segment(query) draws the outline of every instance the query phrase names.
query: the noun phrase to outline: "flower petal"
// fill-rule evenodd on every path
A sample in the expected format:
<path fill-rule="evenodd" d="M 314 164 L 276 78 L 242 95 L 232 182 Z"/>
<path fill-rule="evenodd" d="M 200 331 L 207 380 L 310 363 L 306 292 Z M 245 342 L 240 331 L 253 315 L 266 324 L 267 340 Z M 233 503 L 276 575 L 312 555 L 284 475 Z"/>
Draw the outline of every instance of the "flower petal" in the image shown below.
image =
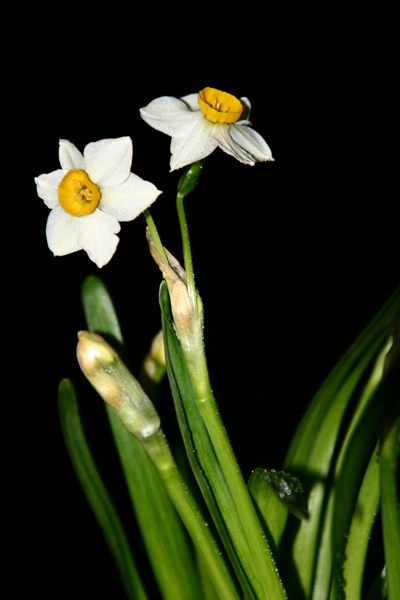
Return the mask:
<path fill-rule="evenodd" d="M 195 125 L 187 137 L 175 138 L 171 139 L 171 159 L 170 161 L 171 171 L 191 164 L 206 157 L 214 151 L 218 144 L 211 136 L 212 129 L 214 124 L 206 119 L 201 111 L 200 111 Z"/>
<path fill-rule="evenodd" d="M 59 205 L 58 196 L 58 186 L 64 176 L 68 171 L 63 169 L 59 169 L 48 174 L 43 174 L 34 179 L 37 186 L 37 194 L 44 202 L 48 208 L 53 209 Z"/>
<path fill-rule="evenodd" d="M 240 100 L 243 106 L 243 111 L 241 115 L 240 121 L 248 121 L 250 116 L 251 107 L 251 103 L 247 97 L 241 97 Z"/>
<path fill-rule="evenodd" d="M 271 151 L 262 137 L 255 131 L 245 125 L 232 124 L 226 127 L 221 124 L 217 124 L 213 129 L 212 136 L 217 142 L 218 146 L 227 153 L 233 156 L 242 163 L 252 165 L 259 161 L 273 160 Z"/>
<path fill-rule="evenodd" d="M 59 158 L 62 169 L 70 170 L 73 169 L 79 169 L 84 170 L 84 160 L 83 156 L 76 146 L 67 140 L 59 139 Z"/>
<path fill-rule="evenodd" d="M 119 185 L 125 181 L 129 176 L 132 162 L 133 150 L 132 141 L 130 137 L 122 137 L 115 139 L 106 139 L 91 143 L 86 146 L 84 150 L 84 168 L 91 180 L 101 188 L 103 186 L 107 187 Z"/>
<path fill-rule="evenodd" d="M 199 117 L 198 112 L 194 113 L 187 105 L 186 103 L 181 100 L 171 97 L 164 96 L 153 100 L 147 107 L 140 109 L 140 114 L 144 121 L 154 128 L 172 137 L 183 137 L 188 135 Z"/>
<path fill-rule="evenodd" d="M 120 231 L 120 225 L 116 219 L 98 209 L 92 213 L 76 219 L 79 221 L 78 245 L 86 251 L 92 261 L 100 268 L 109 262 L 113 255 L 119 242 L 119 238 L 115 234 Z"/>
<path fill-rule="evenodd" d="M 231 138 L 255 159 L 255 160 L 260 162 L 273 160 L 271 150 L 261 135 L 249 127 L 244 125 L 233 124 L 230 128 L 230 132 Z"/>
<path fill-rule="evenodd" d="M 135 174 L 131 173 L 128 179 L 121 185 L 108 188 L 102 187 L 101 191 L 102 195 L 99 207 L 100 210 L 114 217 L 119 221 L 131 221 L 151 205 L 162 192 L 158 190 L 152 183 L 144 180 Z"/>
<path fill-rule="evenodd" d="M 183 97 L 181 99 L 192 111 L 196 111 L 200 110 L 198 102 L 198 93 L 194 93 Z"/>
<path fill-rule="evenodd" d="M 51 211 L 47 220 L 46 233 L 47 241 L 49 248 L 54 254 L 56 256 L 60 256 L 72 253 L 81 249 L 77 242 L 78 232 L 79 217 L 74 217 L 65 212 L 59 205 Z"/>
<path fill-rule="evenodd" d="M 254 161 L 251 155 L 238 144 L 234 142 L 230 134 L 231 129 L 231 125 L 221 123 L 215 125 L 212 131 L 212 136 L 222 150 L 244 164 L 254 165 Z"/>

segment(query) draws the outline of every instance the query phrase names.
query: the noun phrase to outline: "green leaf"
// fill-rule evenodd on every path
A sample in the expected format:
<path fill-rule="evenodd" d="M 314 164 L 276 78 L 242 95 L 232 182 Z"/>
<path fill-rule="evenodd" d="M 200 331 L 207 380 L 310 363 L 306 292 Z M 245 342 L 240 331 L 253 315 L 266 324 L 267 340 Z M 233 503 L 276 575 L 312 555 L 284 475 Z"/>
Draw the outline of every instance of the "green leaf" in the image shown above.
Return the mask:
<path fill-rule="evenodd" d="M 257 468 L 251 474 L 248 484 L 248 488 L 265 533 L 266 533 L 271 548 L 277 554 L 281 538 L 286 525 L 289 510 L 287 505 L 285 505 L 279 497 L 274 486 L 270 484 L 269 472 L 265 469 Z"/>
<path fill-rule="evenodd" d="M 368 593 L 364 600 L 387 600 L 388 596 L 387 582 L 386 573 L 386 568 L 384 568 L 380 575 L 377 578 Z"/>
<path fill-rule="evenodd" d="M 60 420 L 65 443 L 75 471 L 94 514 L 102 530 L 117 566 L 128 597 L 134 600 L 147 600 L 147 596 L 134 563 L 125 534 L 117 514 L 100 477 L 86 441 L 80 418 L 75 392 L 71 381 L 65 378 L 60 384 L 58 392 Z"/>
<path fill-rule="evenodd" d="M 301 479 L 308 501 L 310 519 L 299 524 L 289 520 L 286 528 L 281 550 L 292 558 L 286 561 L 286 570 L 283 575 L 289 597 L 292 593 L 299 600 L 310 598 L 313 590 L 318 552 L 320 564 L 324 564 L 325 572 L 319 571 L 324 580 L 324 589 L 329 588 L 331 576 L 331 562 L 330 529 L 322 527 L 323 522 L 329 523 L 333 517 L 333 499 L 329 500 L 328 484 L 343 418 L 357 385 L 376 354 L 390 335 L 396 313 L 400 307 L 400 286 L 379 313 L 342 358 L 318 391 L 297 429 L 284 462 L 283 468 Z"/>
<path fill-rule="evenodd" d="M 139 442 L 125 428 L 113 411 L 107 406 L 107 413 L 134 510 L 152 568 L 163 597 L 167 600 L 175 600 L 200 599 L 200 586 L 198 574 L 194 564 L 192 548 L 180 519 L 166 491 L 152 462 Z M 90 276 L 82 284 L 82 299 L 88 330 L 103 335 L 122 357 L 124 351 L 121 347 L 123 339 L 111 298 L 103 282 L 98 277 Z"/>
<path fill-rule="evenodd" d="M 191 383 L 180 345 L 172 325 L 172 318 L 168 290 L 166 284 L 162 282 L 159 295 L 161 309 L 165 351 L 168 375 L 178 420 L 187 455 L 194 474 L 208 508 L 243 589 L 248 599 L 258 598 L 252 590 L 252 584 L 246 573 L 246 568 L 253 567 L 244 531 L 240 523 L 230 492 L 215 456 L 202 418 L 198 410 Z"/>
<path fill-rule="evenodd" d="M 392 379 L 390 375 L 382 382 L 383 365 L 388 351 L 388 344 L 386 344 L 379 356 L 350 423 L 337 460 L 332 486 L 333 496 L 333 515 L 331 524 L 327 521 L 325 525 L 332 533 L 334 564 L 334 576 L 332 598 L 344 598 L 342 590 L 344 584 L 343 571 L 345 556 L 345 544 L 360 487 L 383 424 L 393 405 L 394 397 L 387 391 L 392 384 Z"/>
<path fill-rule="evenodd" d="M 201 554 L 197 552 L 198 567 L 201 581 L 202 585 L 202 600 L 219 600 L 219 596 L 215 589 L 215 588 L 211 579 L 206 565 L 204 559 Z"/>
<path fill-rule="evenodd" d="M 345 583 L 345 592 L 347 597 L 352 600 L 356 600 L 361 599 L 364 569 L 370 535 L 374 521 L 378 512 L 379 502 L 379 473 L 378 446 L 376 446 L 371 458 L 362 483 L 354 510 L 346 547 L 346 560 L 344 564 L 344 568 L 343 575 Z"/>
<path fill-rule="evenodd" d="M 385 424 L 381 441 L 380 462 L 381 486 L 381 511 L 388 591 L 391 600 L 398 600 L 400 596 L 400 571 L 398 564 L 400 553 L 400 505 L 397 490 L 397 483 L 398 463 L 400 448 L 400 314 L 395 324 L 392 338 L 393 344 L 386 357 L 384 367 L 384 376 L 385 380 L 382 387 L 386 385 L 386 394 L 394 399 L 393 411 L 389 414 Z"/>
<path fill-rule="evenodd" d="M 388 590 L 389 600 L 400 600 L 400 571 L 399 567 L 400 551 L 400 528 L 399 501 L 397 493 L 397 479 L 398 461 L 400 449 L 400 401 L 400 377 L 398 375 L 396 381 L 397 405 L 394 412 L 388 421 L 389 424 L 381 442 L 380 461 L 381 483 L 381 512 Z M 397 373 L 400 374 L 400 368 Z"/>

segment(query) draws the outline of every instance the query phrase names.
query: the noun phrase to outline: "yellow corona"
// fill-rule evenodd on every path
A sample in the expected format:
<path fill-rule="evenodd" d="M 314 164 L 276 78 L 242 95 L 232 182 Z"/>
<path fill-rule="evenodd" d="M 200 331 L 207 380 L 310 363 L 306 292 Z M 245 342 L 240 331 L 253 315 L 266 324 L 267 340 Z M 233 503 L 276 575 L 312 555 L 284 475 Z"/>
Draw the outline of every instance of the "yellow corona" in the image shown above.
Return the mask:
<path fill-rule="evenodd" d="M 239 120 L 243 110 L 243 106 L 239 100 L 234 96 L 228 93 L 209 87 L 207 87 L 198 93 L 198 103 L 200 108 L 208 120 L 214 123 L 233 123 Z"/>
<path fill-rule="evenodd" d="M 97 207 L 101 198 L 101 194 L 98 186 L 91 181 L 88 175 L 85 171 L 77 169 L 73 169 L 68 171 L 61 181 L 58 187 L 58 197 L 60 205 L 64 211 L 73 216 L 83 216 L 92 213 Z"/>

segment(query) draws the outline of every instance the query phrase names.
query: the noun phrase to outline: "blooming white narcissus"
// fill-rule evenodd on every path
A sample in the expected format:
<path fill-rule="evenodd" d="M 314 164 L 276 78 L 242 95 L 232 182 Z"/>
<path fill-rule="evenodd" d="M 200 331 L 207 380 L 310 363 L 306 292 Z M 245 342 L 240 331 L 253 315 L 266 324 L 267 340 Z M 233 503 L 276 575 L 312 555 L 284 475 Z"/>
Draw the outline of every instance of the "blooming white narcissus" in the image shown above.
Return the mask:
<path fill-rule="evenodd" d="M 166 96 L 155 99 L 145 108 L 140 109 L 141 117 L 154 128 L 172 137 L 171 144 L 171 171 L 189 165 L 206 157 L 219 147 L 225 152 L 245 164 L 253 165 L 257 162 L 273 160 L 270 148 L 265 141 L 259 134 L 249 127 L 251 124 L 249 120 L 251 104 L 245 96 L 239 99 L 232 95 L 207 86 L 197 94 L 191 94 L 179 99 Z"/>
<path fill-rule="evenodd" d="M 59 157 L 61 168 L 48 174 L 43 174 L 36 178 L 37 192 L 51 211 L 48 218 L 46 229 L 47 242 L 54 255 L 65 255 L 82 249 L 86 251 L 92 261 L 100 268 L 109 262 L 115 252 L 119 239 L 116 235 L 120 230 L 119 221 L 131 221 L 151 205 L 161 192 L 151 183 L 130 172 L 133 153 L 132 141 L 128 136 L 115 139 L 107 139 L 91 143 L 86 146 L 82 155 L 75 145 L 66 140 L 60 140 Z"/>

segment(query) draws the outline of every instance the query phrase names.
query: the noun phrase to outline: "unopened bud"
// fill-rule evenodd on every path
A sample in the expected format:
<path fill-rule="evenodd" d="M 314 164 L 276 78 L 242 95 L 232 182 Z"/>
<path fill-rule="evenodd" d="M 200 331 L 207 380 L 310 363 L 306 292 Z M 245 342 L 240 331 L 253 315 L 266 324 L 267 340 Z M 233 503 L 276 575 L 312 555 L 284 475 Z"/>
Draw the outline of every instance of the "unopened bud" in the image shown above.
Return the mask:
<path fill-rule="evenodd" d="M 161 365 L 165 367 L 166 363 L 165 354 L 163 335 L 162 330 L 160 330 L 153 340 L 151 346 L 151 355 L 154 360 Z"/>
<path fill-rule="evenodd" d="M 185 271 L 180 264 L 170 252 L 165 248 L 168 263 L 161 257 L 157 250 L 151 237 L 148 227 L 146 232 L 151 254 L 153 258 L 158 265 L 168 286 L 175 329 L 177 335 L 181 342 L 182 348 L 187 347 L 197 347 L 202 344 L 203 312 L 202 303 L 197 291 L 195 301 L 190 298 L 187 286 L 186 275 Z"/>
<path fill-rule="evenodd" d="M 185 196 L 189 194 L 194 188 L 197 184 L 201 171 L 205 161 L 204 159 L 190 165 L 184 172 L 178 184 L 178 194 Z"/>
<path fill-rule="evenodd" d="M 192 304 L 189 297 L 187 287 L 183 282 L 178 280 L 170 286 L 170 300 L 176 329 L 179 334 L 180 339 L 190 334 L 191 330 L 191 316 L 193 313 Z"/>
<path fill-rule="evenodd" d="M 113 349 L 101 336 L 85 331 L 80 331 L 78 334 L 78 341 L 77 354 L 79 363 L 86 376 L 97 373 L 101 368 L 105 369 L 116 361 L 118 357 L 117 353 Z"/>
<path fill-rule="evenodd" d="M 113 348 L 99 335 L 81 330 L 78 334 L 77 359 L 83 372 L 89 381 L 100 395 L 110 406 L 130 432 L 138 438 L 147 438 L 157 432 L 160 427 L 160 419 L 153 405 L 139 384 L 124 364 Z"/>
<path fill-rule="evenodd" d="M 165 375 L 166 369 L 166 363 L 164 345 L 162 329 L 153 339 L 150 350 L 143 361 L 143 369 L 148 379 L 153 383 L 159 383 Z"/>

